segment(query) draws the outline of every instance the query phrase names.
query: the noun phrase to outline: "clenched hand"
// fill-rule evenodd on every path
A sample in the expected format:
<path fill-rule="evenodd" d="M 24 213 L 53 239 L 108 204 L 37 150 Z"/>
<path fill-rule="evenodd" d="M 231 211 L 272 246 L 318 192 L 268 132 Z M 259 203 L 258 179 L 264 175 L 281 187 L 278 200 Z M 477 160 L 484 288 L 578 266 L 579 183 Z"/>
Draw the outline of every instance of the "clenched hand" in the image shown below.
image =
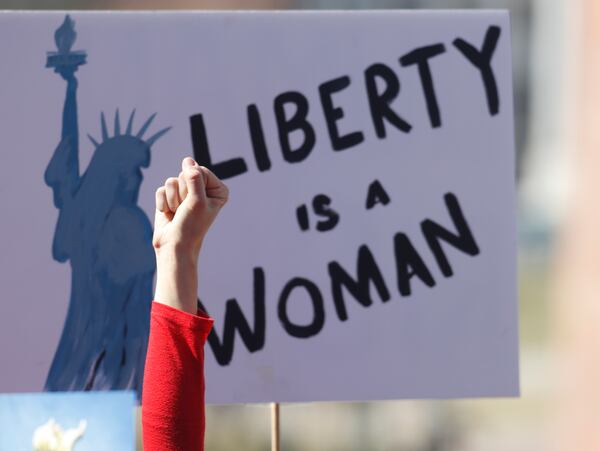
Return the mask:
<path fill-rule="evenodd" d="M 207 232 L 220 210 L 228 200 L 229 192 L 227 186 L 208 169 L 198 165 L 192 158 L 186 157 L 182 163 L 182 170 L 177 177 L 168 178 L 163 186 L 159 187 L 156 192 L 156 207 L 153 242 L 157 260 L 157 282 L 155 294 L 155 300 L 191 313 L 196 313 L 197 279 L 196 275 L 198 254 Z"/>

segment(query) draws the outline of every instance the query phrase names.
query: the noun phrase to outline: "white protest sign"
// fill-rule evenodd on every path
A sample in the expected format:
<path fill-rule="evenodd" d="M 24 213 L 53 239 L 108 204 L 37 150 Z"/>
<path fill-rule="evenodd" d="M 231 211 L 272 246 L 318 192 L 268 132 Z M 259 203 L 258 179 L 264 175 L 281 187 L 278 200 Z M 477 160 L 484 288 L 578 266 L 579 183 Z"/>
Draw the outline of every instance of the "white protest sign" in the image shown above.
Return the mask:
<path fill-rule="evenodd" d="M 216 323 L 205 350 L 208 403 L 504 396 L 518 395 L 518 348 L 516 302 L 516 237 L 510 32 L 507 12 L 379 12 L 123 13 L 9 13 L 0 14 L 0 114 L 2 118 L 0 182 L 4 211 L 3 301 L 0 305 L 0 391 L 140 389 L 155 265 L 150 239 L 155 189 L 178 172 L 181 159 L 188 154 L 214 170 L 229 185 L 231 196 L 205 241 L 199 264 L 199 298 Z"/>

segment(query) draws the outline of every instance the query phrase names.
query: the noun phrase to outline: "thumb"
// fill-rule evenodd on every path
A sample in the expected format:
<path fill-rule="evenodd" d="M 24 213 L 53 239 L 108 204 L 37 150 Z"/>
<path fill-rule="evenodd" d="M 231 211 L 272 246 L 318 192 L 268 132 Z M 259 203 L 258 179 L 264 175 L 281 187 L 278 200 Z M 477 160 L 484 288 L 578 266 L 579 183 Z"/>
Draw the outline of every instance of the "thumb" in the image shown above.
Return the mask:
<path fill-rule="evenodd" d="M 216 200 L 223 205 L 227 202 L 229 194 L 228 188 L 211 170 L 205 167 L 201 166 L 201 170 L 205 177 L 205 184 L 206 194 L 207 198 Z"/>
<path fill-rule="evenodd" d="M 182 161 L 183 178 L 184 178 L 188 194 L 185 200 L 189 200 L 195 202 L 204 202 L 206 198 L 205 183 L 205 176 L 201 170 L 199 165 L 192 158 L 188 157 Z"/>

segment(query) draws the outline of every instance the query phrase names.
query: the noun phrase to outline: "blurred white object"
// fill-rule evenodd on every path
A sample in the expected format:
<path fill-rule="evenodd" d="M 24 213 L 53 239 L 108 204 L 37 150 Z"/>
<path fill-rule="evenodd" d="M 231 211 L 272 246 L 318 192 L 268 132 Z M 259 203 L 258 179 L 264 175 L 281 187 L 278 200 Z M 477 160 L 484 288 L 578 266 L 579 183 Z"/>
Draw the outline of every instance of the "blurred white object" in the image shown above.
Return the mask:
<path fill-rule="evenodd" d="M 35 451 L 72 451 L 76 441 L 80 439 L 83 435 L 87 426 L 86 420 L 81 420 L 77 428 L 64 431 L 58 423 L 52 417 L 46 423 L 35 430 L 32 442 Z"/>

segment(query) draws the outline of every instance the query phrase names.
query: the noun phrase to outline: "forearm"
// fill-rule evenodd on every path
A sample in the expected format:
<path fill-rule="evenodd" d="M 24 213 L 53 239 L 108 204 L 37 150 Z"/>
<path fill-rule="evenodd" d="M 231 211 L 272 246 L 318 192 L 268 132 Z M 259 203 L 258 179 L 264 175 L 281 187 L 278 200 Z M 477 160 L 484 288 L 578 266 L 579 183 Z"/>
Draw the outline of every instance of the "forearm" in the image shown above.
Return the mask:
<path fill-rule="evenodd" d="M 179 250 L 167 248 L 157 249 L 156 255 L 157 261 L 157 279 L 154 299 L 155 301 L 169 306 L 195 315 L 197 311 L 197 293 L 198 289 L 197 272 L 197 268 L 198 252 L 187 250 Z"/>
<path fill-rule="evenodd" d="M 197 308 L 197 262 L 198 250 L 188 248 L 179 251 L 169 248 L 156 249 L 157 279 L 154 302 L 152 308 L 150 333 L 144 378 L 142 418 L 144 447 L 150 451 L 172 451 L 179 450 L 202 451 L 204 440 L 204 345 L 213 321 Z"/>
<path fill-rule="evenodd" d="M 154 302 L 152 306 L 150 335 L 145 369 L 142 406 L 143 441 L 145 451 L 202 451 L 204 440 L 204 344 L 214 321 L 201 313 L 192 315 L 164 304 Z"/>

